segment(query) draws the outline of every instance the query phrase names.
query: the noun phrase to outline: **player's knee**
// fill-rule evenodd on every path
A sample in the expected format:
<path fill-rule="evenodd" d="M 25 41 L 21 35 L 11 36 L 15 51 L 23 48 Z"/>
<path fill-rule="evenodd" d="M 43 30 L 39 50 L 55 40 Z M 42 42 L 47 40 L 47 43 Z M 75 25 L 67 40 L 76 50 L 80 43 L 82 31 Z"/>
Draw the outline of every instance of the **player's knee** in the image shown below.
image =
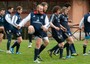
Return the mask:
<path fill-rule="evenodd" d="M 46 47 L 49 43 L 49 41 L 48 37 L 44 37 L 44 44 Z"/>
<path fill-rule="evenodd" d="M 4 27 L 0 27 L 1 30 L 4 30 Z"/>
<path fill-rule="evenodd" d="M 40 48 L 40 44 L 38 43 L 36 43 L 36 48 L 40 49 L 38 48 Z"/>
<path fill-rule="evenodd" d="M 22 38 L 18 38 L 18 43 L 21 43 L 22 42 Z"/>
<path fill-rule="evenodd" d="M 48 40 L 44 42 L 45 47 L 46 46 L 50 43 L 49 42 Z"/>
<path fill-rule="evenodd" d="M 39 37 L 36 41 L 36 48 L 38 48 L 39 49 L 41 45 L 42 41 L 41 37 L 40 39 Z"/>
<path fill-rule="evenodd" d="M 33 34 L 35 31 L 34 27 L 31 25 L 28 27 L 28 32 L 29 34 Z"/>
<path fill-rule="evenodd" d="M 63 42 L 58 44 L 60 48 L 61 46 L 63 48 L 64 47 L 64 43 Z"/>
<path fill-rule="evenodd" d="M 69 37 L 67 41 L 68 41 L 69 45 L 70 44 L 74 43 L 74 41 L 72 37 Z"/>

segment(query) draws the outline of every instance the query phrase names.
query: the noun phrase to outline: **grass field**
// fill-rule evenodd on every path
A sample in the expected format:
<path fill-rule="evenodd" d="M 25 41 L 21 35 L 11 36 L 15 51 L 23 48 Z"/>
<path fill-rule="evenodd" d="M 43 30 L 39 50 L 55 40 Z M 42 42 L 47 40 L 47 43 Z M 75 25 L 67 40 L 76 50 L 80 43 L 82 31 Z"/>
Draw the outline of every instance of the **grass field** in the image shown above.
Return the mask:
<path fill-rule="evenodd" d="M 80 55 L 71 59 L 67 59 L 65 60 L 59 59 L 59 56 L 54 56 L 53 54 L 53 58 L 50 58 L 47 52 L 47 50 L 54 46 L 56 44 L 55 40 L 50 40 L 50 43 L 45 50 L 41 53 L 41 57 L 42 57 L 44 61 L 41 62 L 41 64 L 89 64 L 90 62 L 90 55 L 86 56 L 83 56 L 82 53 L 82 47 L 83 41 L 75 41 L 75 44 L 77 52 L 77 53 Z M 33 56 L 35 44 L 34 40 L 33 42 L 33 47 L 31 48 L 26 47 L 28 46 L 28 40 L 23 40 L 22 44 L 21 45 L 20 52 L 21 52 L 23 53 L 19 55 L 13 54 L 8 54 L 5 52 L 0 52 L 0 64 L 37 64 L 33 62 L 33 58 L 34 54 Z M 0 49 L 6 50 L 6 40 L 3 40 L 3 41 L 0 46 Z M 87 49 L 87 53 L 90 48 L 90 44 L 89 44 Z M 66 53 L 64 50 L 64 55 L 65 57 L 65 53 Z M 13 44 L 13 41 L 12 42 Z"/>

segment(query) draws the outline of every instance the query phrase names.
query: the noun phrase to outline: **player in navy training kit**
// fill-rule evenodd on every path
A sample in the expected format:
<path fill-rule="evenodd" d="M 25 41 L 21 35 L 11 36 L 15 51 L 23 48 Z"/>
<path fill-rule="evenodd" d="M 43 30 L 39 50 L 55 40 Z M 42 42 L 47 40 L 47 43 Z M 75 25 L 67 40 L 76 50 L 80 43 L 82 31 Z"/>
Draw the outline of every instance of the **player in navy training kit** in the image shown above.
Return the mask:
<path fill-rule="evenodd" d="M 11 25 L 12 23 L 12 19 L 10 18 L 12 18 L 11 14 L 13 11 L 13 7 L 8 7 L 8 9 L 5 14 L 5 19 L 4 26 L 7 37 L 8 41 L 7 42 L 7 52 L 5 53 L 11 53 L 10 50 L 10 45 L 12 37 L 12 33 L 11 33 L 13 26 Z"/>
<path fill-rule="evenodd" d="M 60 17 L 60 24 L 67 29 L 67 32 L 63 32 L 63 38 L 68 41 L 69 45 L 66 46 L 67 55 L 66 58 L 71 58 L 70 54 L 69 53 L 69 49 L 70 47 L 68 46 L 73 46 L 74 47 L 73 40 L 74 39 L 70 36 L 72 35 L 70 29 L 69 25 L 68 24 L 68 16 L 67 15 L 68 11 L 67 7 L 63 7 L 62 10 L 62 15 L 61 13 L 59 19 Z M 56 44 L 56 47 L 55 45 L 57 51 L 58 47 Z M 74 48 L 71 49 L 75 51 L 75 48 Z M 72 54 L 76 54 L 74 51 Z"/>
<path fill-rule="evenodd" d="M 58 6 L 54 6 L 53 10 L 52 11 L 53 13 L 50 17 L 50 24 L 52 32 L 52 35 L 54 39 L 58 42 L 58 45 L 57 45 L 59 49 L 60 53 L 60 58 L 64 57 L 63 56 L 63 53 L 64 41 L 61 28 L 60 24 L 59 15 L 60 11 L 60 7 Z M 52 53 L 55 48 L 56 50 L 56 47 L 53 48 L 48 51 L 51 57 L 52 57 Z"/>
<path fill-rule="evenodd" d="M 76 52 L 74 44 L 73 44 L 69 46 L 69 41 L 67 41 L 67 43 L 65 43 L 64 48 L 66 47 L 67 55 L 69 55 L 68 51 L 70 49 L 72 56 L 77 56 L 78 54 Z M 64 26 L 67 26 L 66 28 L 69 28 L 68 30 L 68 36 L 70 36 L 70 41 L 72 41 L 73 42 L 73 38 L 71 36 L 72 35 L 70 30 L 70 28 L 68 24 L 68 22 L 66 22 L 64 23 L 64 22 L 62 22 Z M 62 15 L 60 13 L 61 21 L 63 21 L 64 20 L 64 16 L 67 18 L 65 20 L 68 20 L 68 16 L 67 15 L 64 15 L 63 14 Z M 67 4 L 67 5 L 63 6 L 66 7 L 66 10 L 68 10 L 69 11 L 70 10 L 70 5 Z M 55 51 L 54 54 L 56 54 L 57 53 L 58 48 Z M 65 37 L 65 39 L 69 37 Z M 66 23 L 67 25 L 64 25 Z M 70 48 L 68 49 L 68 47 Z M 64 36 L 66 36 L 64 35 Z M 67 25 L 68 25 L 68 26 Z M 68 57 L 68 56 L 67 57 Z"/>
<path fill-rule="evenodd" d="M 39 54 L 45 49 L 49 42 L 48 37 L 46 36 L 42 39 L 44 39 L 43 42 L 44 40 L 44 44 L 41 45 L 40 49 Z M 41 5 L 43 6 L 44 12 L 45 13 L 47 11 L 48 5 L 46 2 L 42 2 Z M 28 32 L 29 40 L 29 46 L 27 47 L 32 47 L 32 34 L 29 34 Z M 39 56 L 37 57 L 41 60 L 43 59 Z M 29 26 L 28 29 L 29 31 Z"/>
<path fill-rule="evenodd" d="M 44 35 L 43 40 L 44 43 L 40 46 L 39 55 L 38 56 L 39 60 L 43 61 L 42 60 L 41 56 L 40 58 L 40 53 L 44 50 L 49 43 L 49 38 L 48 40 L 47 31 L 45 34 L 47 35 Z M 48 6 L 49 5 L 45 2 L 42 2 L 41 4 L 43 7 L 44 14 L 47 10 Z"/>
<path fill-rule="evenodd" d="M 70 53 L 69 55 L 69 50 L 70 46 L 72 46 L 73 45 L 74 47 L 73 40 L 72 36 L 71 38 L 72 34 L 70 30 L 70 28 L 68 24 L 68 18 L 67 13 L 68 15 L 68 9 L 65 7 L 62 8 L 62 13 L 60 17 L 60 24 L 66 28 L 67 30 L 67 32 L 63 32 L 63 36 L 65 40 L 66 40 L 69 45 L 66 46 L 67 56 L 66 58 L 71 58 Z M 73 50 L 74 50 L 74 49 L 73 48 Z M 74 53 L 75 53 L 75 52 L 74 51 Z"/>
<path fill-rule="evenodd" d="M 36 11 L 32 12 L 24 19 L 22 21 L 19 25 L 18 28 L 19 28 L 25 25 L 26 22 L 30 20 L 30 25 L 31 23 L 30 27 L 31 27 L 29 32 L 35 33 L 34 34 L 36 37 L 36 46 L 34 52 L 34 62 L 40 63 L 40 61 L 38 61 L 37 57 L 38 59 L 38 57 L 41 44 L 43 37 L 47 36 L 46 35 L 46 31 L 48 30 L 49 22 L 47 15 L 43 13 L 43 6 L 40 4 L 39 4 L 36 9 Z M 32 29 L 33 31 L 34 32 L 31 31 Z"/>
<path fill-rule="evenodd" d="M 2 8 L 0 11 L 0 43 L 1 43 L 3 38 L 4 32 L 4 21 L 5 9 Z"/>
<path fill-rule="evenodd" d="M 22 54 L 19 52 L 20 44 L 22 41 L 22 34 L 21 36 L 22 29 L 18 29 L 16 26 L 21 22 L 21 18 L 20 14 L 22 13 L 22 7 L 21 6 L 17 6 L 16 10 L 17 12 L 16 13 L 12 18 L 12 22 L 14 26 L 13 27 L 12 33 L 16 36 L 16 40 L 13 45 L 12 45 L 10 50 L 13 55 L 14 51 L 14 47 L 16 46 L 16 54 Z"/>
<path fill-rule="evenodd" d="M 90 11 L 86 14 L 85 14 L 80 23 L 79 27 L 80 29 L 84 29 L 85 37 L 85 39 L 83 45 L 83 55 L 88 55 L 86 52 L 87 45 L 88 43 L 88 39 L 90 39 Z M 90 51 L 89 52 L 90 54 Z"/>

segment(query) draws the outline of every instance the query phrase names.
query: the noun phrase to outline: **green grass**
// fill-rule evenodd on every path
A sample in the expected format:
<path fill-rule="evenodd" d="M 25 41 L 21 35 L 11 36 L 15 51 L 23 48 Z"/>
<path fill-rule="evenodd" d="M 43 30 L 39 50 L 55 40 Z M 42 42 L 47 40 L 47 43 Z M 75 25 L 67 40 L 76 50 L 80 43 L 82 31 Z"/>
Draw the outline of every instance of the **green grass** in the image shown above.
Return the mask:
<path fill-rule="evenodd" d="M 50 58 L 47 52 L 47 50 L 54 46 L 56 43 L 56 41 L 54 40 L 50 40 L 50 42 L 46 49 L 41 53 L 41 57 L 42 57 L 44 61 L 41 62 L 41 64 L 89 64 L 90 62 L 90 55 L 86 56 L 83 56 L 82 53 L 82 47 L 83 41 L 75 41 L 75 44 L 77 52 L 77 53 L 80 55 L 72 59 L 63 60 L 59 59 L 59 56 L 54 56 L 53 54 L 53 58 Z M 28 40 L 23 40 L 22 44 L 21 42 L 21 46 L 20 51 L 23 53 L 20 55 L 12 54 L 8 54 L 5 52 L 0 52 L 0 64 L 37 64 L 33 62 L 34 51 L 35 45 L 35 41 L 33 41 L 33 47 L 31 48 L 26 47 L 28 46 Z M 2 40 L 4 41 L 0 44 L 0 49 L 6 50 L 6 40 Z M 90 48 L 89 44 L 90 45 L 89 43 L 87 50 L 87 53 Z M 66 53 L 64 50 L 64 55 L 65 57 Z M 12 42 L 13 44 L 13 41 Z"/>

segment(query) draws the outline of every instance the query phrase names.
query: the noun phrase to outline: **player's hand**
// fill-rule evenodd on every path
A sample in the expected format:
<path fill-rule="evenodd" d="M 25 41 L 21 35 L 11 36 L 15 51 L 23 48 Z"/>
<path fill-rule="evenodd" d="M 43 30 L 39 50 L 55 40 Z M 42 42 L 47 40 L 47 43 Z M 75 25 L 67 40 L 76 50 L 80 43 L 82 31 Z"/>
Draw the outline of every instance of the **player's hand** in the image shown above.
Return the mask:
<path fill-rule="evenodd" d="M 22 27 L 18 26 L 17 25 L 17 29 L 20 29 Z"/>
<path fill-rule="evenodd" d="M 63 32 L 67 32 L 67 29 L 65 29 L 61 28 L 61 29 Z"/>
<path fill-rule="evenodd" d="M 44 30 L 43 31 L 47 32 L 49 30 L 44 26 L 40 27 Z"/>
<path fill-rule="evenodd" d="M 59 31 L 61 29 L 59 27 L 55 27 L 55 29 Z"/>

